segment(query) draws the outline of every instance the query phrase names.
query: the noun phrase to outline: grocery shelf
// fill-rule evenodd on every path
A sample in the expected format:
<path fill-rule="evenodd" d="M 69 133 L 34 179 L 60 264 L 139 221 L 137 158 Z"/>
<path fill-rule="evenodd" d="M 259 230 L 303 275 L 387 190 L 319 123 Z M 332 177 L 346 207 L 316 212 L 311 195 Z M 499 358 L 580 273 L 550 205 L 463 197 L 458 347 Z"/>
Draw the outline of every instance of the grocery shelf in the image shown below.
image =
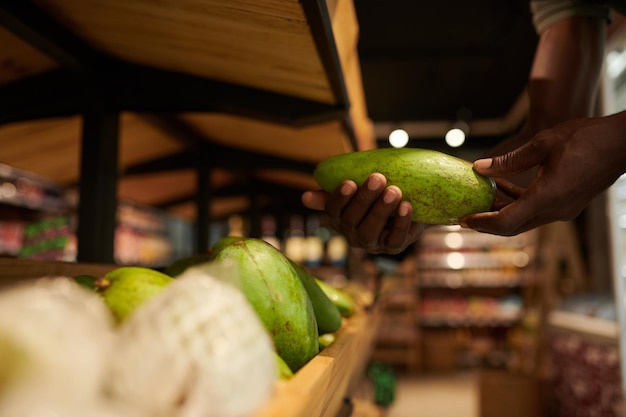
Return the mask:
<path fill-rule="evenodd" d="M 525 321 L 539 299 L 537 277 L 539 236 L 536 230 L 509 237 L 486 234 L 455 226 L 433 226 L 425 230 L 416 250 L 416 285 L 420 294 L 419 305 L 415 313 L 422 332 L 430 337 L 439 336 L 441 340 L 432 342 L 433 346 L 424 349 L 424 364 L 434 358 L 442 362 L 433 368 L 446 370 L 458 366 L 480 366 L 496 359 L 500 367 L 515 354 L 512 335 L 525 325 Z M 439 353 L 440 346 L 448 339 L 455 345 L 444 354 Z"/>
<path fill-rule="evenodd" d="M 10 285 L 22 281 L 36 279 L 42 277 L 53 276 L 66 276 L 70 277 L 82 274 L 92 274 L 96 276 L 103 275 L 107 272 L 117 267 L 117 265 L 94 263 L 83 263 L 56 261 L 37 261 L 0 257 L 0 286 Z"/>
<path fill-rule="evenodd" d="M 421 288 L 459 288 L 470 287 L 481 288 L 516 287 L 525 285 L 531 282 L 532 274 L 512 268 L 507 269 L 491 268 L 470 268 L 468 269 L 455 270 L 443 269 L 425 269 L 420 271 L 420 284 Z"/>
<path fill-rule="evenodd" d="M 40 0 L 29 2 L 3 2 L 0 6 L 0 61 L 11 63 L 0 76 L 0 142 L 4 160 L 80 193 L 79 217 L 98 220 L 83 222 L 78 232 L 78 259 L 83 262 L 112 262 L 116 199 L 132 199 L 141 204 L 161 208 L 197 224 L 196 251 L 208 250 L 208 223 L 215 217 L 255 210 L 267 199 L 277 206 L 289 204 L 300 207 L 300 193 L 316 186 L 311 173 L 316 163 L 334 154 L 375 147 L 373 126 L 367 115 L 357 52 L 358 25 L 352 0 L 315 1 L 281 0 L 244 1 L 233 4 L 210 0 L 200 4 L 190 0 L 159 2 Z M 242 202 L 232 202 L 234 194 Z"/>
<path fill-rule="evenodd" d="M 312 359 L 289 380 L 278 380 L 275 392 L 266 405 L 253 417 L 336 417 L 345 404 L 356 391 L 365 375 L 379 326 L 381 317 L 380 310 L 376 307 L 361 310 L 349 318 L 345 318 L 342 327 L 336 334 L 336 340 Z M 74 276 L 82 274 L 101 275 L 118 266 L 108 264 L 62 262 L 45 262 L 6 258 L 0 258 L 0 287 L 21 281 L 35 279 L 48 276 Z"/>
<path fill-rule="evenodd" d="M 370 312 L 361 312 L 348 319 L 338 333 L 336 341 L 317 355 L 288 381 L 280 381 L 274 396 L 262 411 L 253 417 L 336 417 L 345 400 L 349 399 L 363 377 L 372 349 L 380 319 L 380 313 L 375 309 Z"/>

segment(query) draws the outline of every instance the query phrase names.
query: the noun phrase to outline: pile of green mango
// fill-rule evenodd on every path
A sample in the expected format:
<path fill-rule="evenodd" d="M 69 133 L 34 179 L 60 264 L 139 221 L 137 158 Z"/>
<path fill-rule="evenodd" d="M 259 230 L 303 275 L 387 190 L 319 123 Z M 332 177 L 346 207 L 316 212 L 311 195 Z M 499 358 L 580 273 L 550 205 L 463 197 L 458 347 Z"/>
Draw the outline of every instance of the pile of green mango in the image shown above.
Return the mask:
<path fill-rule="evenodd" d="M 345 292 L 313 276 L 309 272 L 264 240 L 255 238 L 224 237 L 216 243 L 208 254 L 200 254 L 178 259 L 160 272 L 149 268 L 133 266 L 121 266 L 101 277 L 79 276 L 74 278 L 80 283 L 100 293 L 120 324 L 143 303 L 163 290 L 189 267 L 207 264 L 235 265 L 238 270 L 239 281 L 238 285 L 260 318 L 263 324 L 273 339 L 277 355 L 277 374 L 284 379 L 290 378 L 297 371 L 334 340 L 334 335 L 342 326 L 343 318 L 353 315 L 357 309 L 354 299 Z"/>

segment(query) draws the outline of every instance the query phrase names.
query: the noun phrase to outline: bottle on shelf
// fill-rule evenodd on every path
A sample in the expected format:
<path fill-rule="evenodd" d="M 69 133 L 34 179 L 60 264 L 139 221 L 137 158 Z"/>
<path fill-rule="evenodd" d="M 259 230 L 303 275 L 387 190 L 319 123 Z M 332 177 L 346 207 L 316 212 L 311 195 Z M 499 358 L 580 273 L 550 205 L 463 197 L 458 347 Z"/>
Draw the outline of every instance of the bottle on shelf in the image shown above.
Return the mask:
<path fill-rule="evenodd" d="M 268 243 L 275 247 L 277 250 L 282 251 L 282 243 L 277 235 L 277 231 L 276 220 L 274 216 L 270 215 L 264 215 L 261 220 L 261 238 Z"/>
<path fill-rule="evenodd" d="M 293 261 L 300 264 L 304 263 L 305 257 L 305 233 L 303 216 L 297 215 L 292 215 L 289 219 L 289 224 L 284 241 L 284 254 Z"/>

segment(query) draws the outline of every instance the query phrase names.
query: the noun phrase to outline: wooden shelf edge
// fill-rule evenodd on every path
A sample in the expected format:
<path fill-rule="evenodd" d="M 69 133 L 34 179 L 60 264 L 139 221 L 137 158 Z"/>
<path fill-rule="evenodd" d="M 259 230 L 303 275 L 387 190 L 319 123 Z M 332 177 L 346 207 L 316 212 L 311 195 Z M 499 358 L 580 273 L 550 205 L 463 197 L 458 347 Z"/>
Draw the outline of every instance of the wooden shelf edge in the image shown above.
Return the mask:
<path fill-rule="evenodd" d="M 555 328 L 574 331 L 580 333 L 603 337 L 616 340 L 618 338 L 619 326 L 617 322 L 599 318 L 563 311 L 556 310 L 550 313 L 548 320 L 549 325 Z"/>
<path fill-rule="evenodd" d="M 336 341 L 317 355 L 288 381 L 279 381 L 275 394 L 268 404 L 254 417 L 335 417 L 345 399 L 349 397 L 354 386 L 358 379 L 362 377 L 362 372 L 370 358 L 374 343 L 379 319 L 379 312 L 360 312 L 346 321 L 342 329 L 338 332 Z"/>

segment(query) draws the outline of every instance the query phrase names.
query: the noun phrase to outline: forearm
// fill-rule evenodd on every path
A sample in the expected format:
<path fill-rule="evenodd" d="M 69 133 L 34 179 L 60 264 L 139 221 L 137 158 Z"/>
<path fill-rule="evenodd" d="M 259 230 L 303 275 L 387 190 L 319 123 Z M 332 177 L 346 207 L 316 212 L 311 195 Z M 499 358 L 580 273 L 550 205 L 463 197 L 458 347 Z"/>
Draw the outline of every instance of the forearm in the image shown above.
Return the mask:
<path fill-rule="evenodd" d="M 525 122 L 520 131 L 487 152 L 488 157 L 508 152 L 522 145 L 538 132 L 569 119 L 592 116 L 593 108 L 599 84 L 601 70 L 603 65 L 607 19 L 600 17 L 578 17 L 574 16 L 563 19 L 542 29 L 530 73 L 527 88 L 529 99 L 529 111 Z"/>
<path fill-rule="evenodd" d="M 598 88 L 604 56 L 604 46 L 607 22 L 603 19 L 579 17 L 573 17 L 556 22 L 541 34 L 529 78 L 528 89 L 530 104 L 528 119 L 525 127 L 530 135 L 568 119 L 591 116 Z"/>

